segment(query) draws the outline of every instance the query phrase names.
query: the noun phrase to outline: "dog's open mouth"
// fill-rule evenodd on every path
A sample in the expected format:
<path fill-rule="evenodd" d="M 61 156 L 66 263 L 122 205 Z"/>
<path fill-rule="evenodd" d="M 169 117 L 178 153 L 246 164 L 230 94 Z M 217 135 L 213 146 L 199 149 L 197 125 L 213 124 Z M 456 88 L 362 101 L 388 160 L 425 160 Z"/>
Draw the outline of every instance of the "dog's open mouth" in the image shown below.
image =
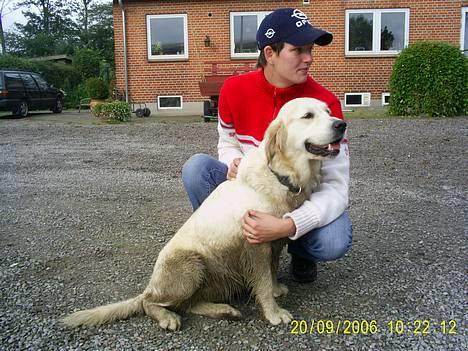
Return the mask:
<path fill-rule="evenodd" d="M 339 154 L 340 150 L 340 143 L 341 139 L 338 140 L 333 142 L 329 144 L 323 145 L 317 145 L 307 142 L 305 142 L 305 147 L 307 151 L 313 154 L 326 157 L 329 156 L 336 156 Z"/>

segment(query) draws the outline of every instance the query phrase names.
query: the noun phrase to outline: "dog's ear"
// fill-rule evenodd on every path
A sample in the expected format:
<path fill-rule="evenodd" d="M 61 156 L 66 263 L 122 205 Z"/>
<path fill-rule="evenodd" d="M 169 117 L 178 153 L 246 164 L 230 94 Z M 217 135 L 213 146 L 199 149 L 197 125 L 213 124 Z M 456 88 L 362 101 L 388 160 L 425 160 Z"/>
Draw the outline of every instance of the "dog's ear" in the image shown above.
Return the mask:
<path fill-rule="evenodd" d="M 283 152 L 286 141 L 287 134 L 286 129 L 284 125 L 280 120 L 275 120 L 270 126 L 267 130 L 265 137 L 267 138 L 266 143 L 266 154 L 268 163 L 270 163 L 272 159 L 275 154 Z"/>

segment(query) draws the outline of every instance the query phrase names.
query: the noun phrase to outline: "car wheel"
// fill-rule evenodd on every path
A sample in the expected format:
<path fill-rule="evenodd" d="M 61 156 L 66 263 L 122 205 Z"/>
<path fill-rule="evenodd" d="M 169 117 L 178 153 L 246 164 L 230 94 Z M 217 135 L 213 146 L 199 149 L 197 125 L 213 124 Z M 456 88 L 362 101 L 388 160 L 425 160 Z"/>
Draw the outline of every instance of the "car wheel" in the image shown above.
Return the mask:
<path fill-rule="evenodd" d="M 17 106 L 16 110 L 13 111 L 13 114 L 17 116 L 23 117 L 27 117 L 29 113 L 29 107 L 27 101 L 23 100 L 24 101 L 21 101 L 20 105 Z"/>
<path fill-rule="evenodd" d="M 52 110 L 55 113 L 61 113 L 63 110 L 63 101 L 61 97 L 57 97 L 55 104 Z"/>

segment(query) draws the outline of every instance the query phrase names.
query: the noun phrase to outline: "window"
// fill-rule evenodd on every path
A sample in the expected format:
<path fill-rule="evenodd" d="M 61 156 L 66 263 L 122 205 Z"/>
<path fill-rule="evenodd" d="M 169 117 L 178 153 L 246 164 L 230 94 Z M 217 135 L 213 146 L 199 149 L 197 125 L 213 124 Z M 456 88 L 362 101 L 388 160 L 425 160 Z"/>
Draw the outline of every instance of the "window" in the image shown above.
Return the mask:
<path fill-rule="evenodd" d="M 346 55 L 352 56 L 373 55 L 395 55 L 408 45 L 409 17 L 409 9 L 402 9 L 368 10 L 346 10 Z"/>
<path fill-rule="evenodd" d="M 183 107 L 183 103 L 182 96 L 158 96 L 158 109 L 182 109 Z"/>
<path fill-rule="evenodd" d="M 39 89 L 35 81 L 30 74 L 21 74 L 22 79 L 23 77 L 23 82 L 26 88 L 27 89 L 31 91 L 38 91 Z"/>
<path fill-rule="evenodd" d="M 370 106 L 370 93 L 345 93 L 345 106 Z"/>
<path fill-rule="evenodd" d="M 463 50 L 465 56 L 468 56 L 468 7 L 463 7 L 462 9 L 461 30 L 460 45 L 460 49 Z"/>
<path fill-rule="evenodd" d="M 32 75 L 36 82 L 42 90 L 47 90 L 49 87 L 48 83 L 41 77 L 33 74 L 34 75 Z"/>
<path fill-rule="evenodd" d="M 382 106 L 386 106 L 389 105 L 390 99 L 390 93 L 382 93 Z"/>
<path fill-rule="evenodd" d="M 5 81 L 6 89 L 9 90 L 23 90 L 24 88 L 22 80 L 19 74 L 13 73 L 5 73 Z"/>
<path fill-rule="evenodd" d="M 187 14 L 176 14 L 174 15 L 147 15 L 147 35 L 148 57 L 149 60 L 175 60 L 180 59 L 184 60 L 188 59 L 188 43 L 187 20 Z"/>
<path fill-rule="evenodd" d="M 230 17 L 231 54 L 231 58 L 257 58 L 259 52 L 257 46 L 256 35 L 258 27 L 266 15 L 271 12 L 231 12 Z"/>

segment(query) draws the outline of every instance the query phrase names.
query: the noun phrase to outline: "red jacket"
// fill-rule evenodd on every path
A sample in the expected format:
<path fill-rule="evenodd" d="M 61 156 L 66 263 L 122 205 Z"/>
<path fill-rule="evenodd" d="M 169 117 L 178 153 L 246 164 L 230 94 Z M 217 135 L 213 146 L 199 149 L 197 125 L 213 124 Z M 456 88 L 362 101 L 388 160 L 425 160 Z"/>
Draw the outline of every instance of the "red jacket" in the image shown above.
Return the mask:
<path fill-rule="evenodd" d="M 219 116 L 221 126 L 231 130 L 233 126 L 240 143 L 252 143 L 256 145 L 262 140 L 265 132 L 269 124 L 277 115 L 281 107 L 287 102 L 295 98 L 304 97 L 310 97 L 318 99 L 326 103 L 332 111 L 332 116 L 343 119 L 343 115 L 340 103 L 336 96 L 315 81 L 309 76 L 305 82 L 301 84 L 286 88 L 278 88 L 270 84 L 266 79 L 262 69 L 245 74 L 229 78 L 225 81 L 221 91 L 219 103 Z"/>

